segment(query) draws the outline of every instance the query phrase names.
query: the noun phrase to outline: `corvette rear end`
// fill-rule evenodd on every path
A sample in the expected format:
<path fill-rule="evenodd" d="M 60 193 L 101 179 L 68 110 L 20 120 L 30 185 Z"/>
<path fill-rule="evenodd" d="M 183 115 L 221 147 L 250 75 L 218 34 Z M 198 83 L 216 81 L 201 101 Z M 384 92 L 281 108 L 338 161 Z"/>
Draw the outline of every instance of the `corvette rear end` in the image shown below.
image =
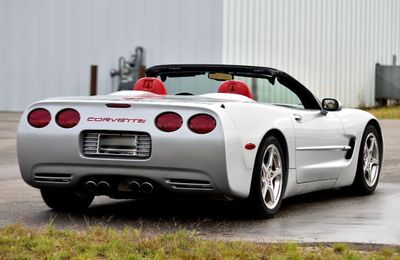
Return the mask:
<path fill-rule="evenodd" d="M 243 196 L 245 192 L 231 181 L 232 186 L 229 186 L 225 153 L 225 143 L 222 122 L 229 118 L 221 118 L 217 111 L 221 109 L 217 101 L 200 105 L 189 102 L 180 102 L 164 99 L 145 101 L 141 98 L 128 99 L 123 96 L 108 96 L 108 100 L 96 99 L 58 99 L 48 100 L 34 104 L 23 114 L 18 133 L 18 154 L 21 172 L 24 180 L 29 184 L 40 189 L 75 189 L 88 191 L 97 194 L 106 194 L 112 197 L 121 198 L 135 197 L 164 191 L 204 193 L 209 194 L 222 194 L 228 196 Z"/>

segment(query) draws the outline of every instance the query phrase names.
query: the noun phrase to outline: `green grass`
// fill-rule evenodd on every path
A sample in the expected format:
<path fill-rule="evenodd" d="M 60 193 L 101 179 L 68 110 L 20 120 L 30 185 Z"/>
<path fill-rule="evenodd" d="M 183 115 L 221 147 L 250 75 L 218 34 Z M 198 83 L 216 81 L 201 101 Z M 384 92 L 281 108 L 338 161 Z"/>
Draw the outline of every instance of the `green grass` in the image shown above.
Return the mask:
<path fill-rule="evenodd" d="M 50 226 L 32 229 L 19 225 L 13 225 L 0 228 L 0 259 L 400 259 L 400 248 L 384 247 L 376 251 L 364 251 L 355 249 L 350 246 L 342 243 L 331 246 L 318 245 L 310 246 L 303 246 L 293 243 L 267 244 L 238 241 L 228 241 L 205 239 L 194 231 L 183 230 L 178 232 L 161 234 L 154 236 L 146 236 L 136 229 L 127 227 L 121 230 L 97 226 L 82 231 L 58 230 Z"/>
<path fill-rule="evenodd" d="M 392 106 L 389 106 L 376 108 L 372 108 L 364 109 L 365 110 L 368 112 L 372 113 L 373 115 L 379 119 L 400 119 L 400 105 L 396 105 Z"/>

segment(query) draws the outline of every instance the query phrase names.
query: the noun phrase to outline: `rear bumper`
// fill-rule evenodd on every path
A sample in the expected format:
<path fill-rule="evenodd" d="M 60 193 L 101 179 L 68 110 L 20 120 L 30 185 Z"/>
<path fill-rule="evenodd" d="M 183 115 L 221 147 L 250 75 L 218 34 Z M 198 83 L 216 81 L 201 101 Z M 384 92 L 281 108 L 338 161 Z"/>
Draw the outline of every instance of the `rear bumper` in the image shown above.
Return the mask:
<path fill-rule="evenodd" d="M 165 137 L 152 135 L 152 152 L 149 159 L 130 159 L 98 158 L 88 157 L 83 154 L 79 136 L 74 134 L 59 136 L 49 134 L 32 137 L 29 133 L 19 135 L 18 148 L 18 155 L 22 178 L 30 185 L 39 188 L 54 188 L 58 187 L 73 188 L 81 185 L 82 179 L 90 178 L 90 176 L 123 176 L 150 180 L 172 191 L 180 191 L 230 194 L 231 189 L 228 184 L 224 146 L 223 139 L 215 140 L 206 140 L 207 138 L 192 140 L 190 146 L 184 138 Z M 169 183 L 175 179 L 184 180 L 188 183 L 192 182 L 199 182 L 210 183 L 207 189 L 201 187 L 197 189 L 190 186 L 186 189 L 181 187 L 178 189 Z"/>
<path fill-rule="evenodd" d="M 227 194 L 225 185 L 226 181 L 209 174 L 208 172 L 191 169 L 149 167 L 127 166 L 120 165 L 118 166 L 113 165 L 93 164 L 88 165 L 72 164 L 42 164 L 35 167 L 32 174 L 29 179 L 23 179 L 30 185 L 37 188 L 69 188 L 73 189 L 83 187 L 84 183 L 89 180 L 93 180 L 98 181 L 105 180 L 112 184 L 116 188 L 121 180 L 121 182 L 128 180 L 137 180 L 141 182 L 147 181 L 166 190 L 174 192 L 204 193 L 209 194 Z"/>

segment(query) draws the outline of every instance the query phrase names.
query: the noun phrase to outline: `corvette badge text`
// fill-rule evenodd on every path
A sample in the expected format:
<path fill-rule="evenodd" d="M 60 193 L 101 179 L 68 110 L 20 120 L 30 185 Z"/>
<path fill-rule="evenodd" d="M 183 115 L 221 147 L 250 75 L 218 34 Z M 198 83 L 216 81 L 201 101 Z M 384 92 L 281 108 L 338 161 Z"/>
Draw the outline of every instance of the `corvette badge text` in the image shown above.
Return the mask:
<path fill-rule="evenodd" d="M 136 118 L 117 118 L 99 117 L 89 117 L 88 116 L 87 121 L 92 122 L 103 122 L 122 123 L 137 123 L 142 124 L 146 122 L 146 119 Z"/>

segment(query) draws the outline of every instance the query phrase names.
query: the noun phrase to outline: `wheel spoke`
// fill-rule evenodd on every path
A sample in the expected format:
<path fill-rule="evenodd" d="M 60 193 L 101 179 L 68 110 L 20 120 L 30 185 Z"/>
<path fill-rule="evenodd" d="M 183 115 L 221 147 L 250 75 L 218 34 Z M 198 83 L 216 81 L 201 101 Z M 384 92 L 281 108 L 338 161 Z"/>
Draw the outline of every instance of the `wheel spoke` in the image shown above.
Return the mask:
<path fill-rule="evenodd" d="M 262 167 L 262 174 L 266 176 L 268 175 L 268 168 L 267 167 L 263 162 Z"/>
<path fill-rule="evenodd" d="M 372 153 L 374 148 L 375 142 L 375 138 L 373 137 L 371 138 L 370 139 L 370 146 L 368 148 L 368 152 Z"/>
<path fill-rule="evenodd" d="M 370 183 L 372 181 L 371 170 L 371 169 L 370 165 L 367 165 L 365 172 L 365 176 L 366 180 Z"/>
<path fill-rule="evenodd" d="M 271 203 L 275 203 L 275 195 L 274 190 L 272 186 L 268 185 L 268 192 L 270 196 L 270 201 Z"/>
<path fill-rule="evenodd" d="M 364 160 L 363 165 L 363 172 L 366 172 L 367 170 L 368 165 L 369 167 L 369 157 L 368 157 Z"/>
<path fill-rule="evenodd" d="M 374 172 L 372 168 L 372 164 L 369 168 L 369 182 L 372 183 L 374 178 L 373 172 L 374 174 Z"/>
<path fill-rule="evenodd" d="M 373 157 L 371 159 L 371 165 L 374 165 L 379 166 L 379 160 Z"/>
<path fill-rule="evenodd" d="M 376 166 L 371 166 L 370 173 L 370 183 L 373 183 L 376 177 L 377 171 Z"/>
<path fill-rule="evenodd" d="M 266 199 L 267 192 L 268 190 L 268 186 L 267 182 L 263 181 L 262 184 L 262 196 L 265 201 Z"/>
<path fill-rule="evenodd" d="M 275 148 L 271 148 L 269 152 L 268 160 L 267 165 L 268 168 L 271 168 L 273 163 L 274 149 Z"/>
<path fill-rule="evenodd" d="M 367 147 L 367 145 L 364 146 L 364 151 L 363 158 L 364 162 L 367 162 L 368 160 L 369 155 Z"/>

